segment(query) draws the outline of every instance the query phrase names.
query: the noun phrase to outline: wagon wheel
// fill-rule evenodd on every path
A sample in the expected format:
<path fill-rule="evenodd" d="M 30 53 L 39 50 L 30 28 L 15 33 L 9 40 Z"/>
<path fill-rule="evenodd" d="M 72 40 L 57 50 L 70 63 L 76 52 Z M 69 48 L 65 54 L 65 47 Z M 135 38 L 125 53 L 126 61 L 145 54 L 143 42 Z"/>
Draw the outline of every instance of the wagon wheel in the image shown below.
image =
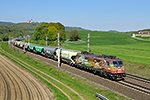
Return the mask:
<path fill-rule="evenodd" d="M 114 76 L 110 76 L 110 79 L 114 80 L 118 79 Z"/>
<path fill-rule="evenodd" d="M 100 76 L 103 76 L 103 72 L 101 70 L 99 73 Z"/>

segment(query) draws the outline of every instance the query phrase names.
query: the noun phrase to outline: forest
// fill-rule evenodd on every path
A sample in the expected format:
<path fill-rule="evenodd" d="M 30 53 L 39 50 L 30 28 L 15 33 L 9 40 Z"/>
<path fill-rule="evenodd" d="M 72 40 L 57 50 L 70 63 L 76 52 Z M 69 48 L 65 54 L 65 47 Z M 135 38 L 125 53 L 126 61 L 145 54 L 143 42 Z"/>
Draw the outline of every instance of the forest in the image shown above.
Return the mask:
<path fill-rule="evenodd" d="M 13 38 L 25 35 L 32 35 L 34 32 L 35 27 L 40 25 L 43 23 L 21 23 L 11 24 L 7 23 L 9 24 L 0 24 L 0 41 L 8 41 L 9 37 L 12 38 L 13 36 Z"/>
<path fill-rule="evenodd" d="M 53 22 L 47 23 L 43 23 L 45 22 L 39 23 L 7 23 L 1 22 L 0 25 L 0 41 L 8 41 L 10 37 L 11 38 L 16 38 L 25 36 L 30 35 L 31 38 L 35 40 L 45 40 L 45 36 L 47 36 L 49 41 L 54 40 L 56 40 L 57 36 L 57 32 L 59 32 L 61 35 L 61 39 L 65 38 L 65 26 L 58 22 L 59 23 L 51 23 Z"/>

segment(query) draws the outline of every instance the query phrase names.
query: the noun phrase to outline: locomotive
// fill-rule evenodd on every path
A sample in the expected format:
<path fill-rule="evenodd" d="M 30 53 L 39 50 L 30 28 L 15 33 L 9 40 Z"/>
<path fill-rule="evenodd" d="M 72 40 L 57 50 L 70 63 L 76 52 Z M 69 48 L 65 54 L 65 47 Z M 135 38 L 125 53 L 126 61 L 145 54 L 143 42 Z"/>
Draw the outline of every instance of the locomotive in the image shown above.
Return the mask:
<path fill-rule="evenodd" d="M 84 69 L 93 71 L 94 73 L 98 73 L 100 76 L 109 77 L 109 78 L 114 80 L 118 78 L 122 78 L 126 76 L 125 70 L 122 59 L 116 58 L 116 56 L 106 55 L 102 54 L 104 55 L 97 55 L 86 52 L 80 52 L 82 53 L 78 53 L 75 59 L 76 65 L 76 66 L 83 67 Z"/>
<path fill-rule="evenodd" d="M 125 70 L 122 59 L 118 58 L 116 58 L 116 56 L 107 55 L 101 54 L 103 55 L 99 55 L 83 51 L 72 50 L 68 49 L 60 48 L 60 58 L 61 62 L 63 62 L 67 63 L 72 66 L 89 71 L 93 71 L 91 72 L 96 73 L 101 76 L 109 78 L 113 80 L 120 79 L 122 79 L 127 76 L 126 75 Z M 15 40 L 12 42 L 14 46 L 19 46 L 17 47 L 23 48 L 23 46 L 26 50 L 34 52 L 34 53 L 38 53 L 46 57 L 48 57 L 52 59 L 57 60 L 58 58 L 58 49 L 57 47 L 49 46 L 45 46 L 29 43 L 24 43 L 20 41 L 16 40 Z"/>

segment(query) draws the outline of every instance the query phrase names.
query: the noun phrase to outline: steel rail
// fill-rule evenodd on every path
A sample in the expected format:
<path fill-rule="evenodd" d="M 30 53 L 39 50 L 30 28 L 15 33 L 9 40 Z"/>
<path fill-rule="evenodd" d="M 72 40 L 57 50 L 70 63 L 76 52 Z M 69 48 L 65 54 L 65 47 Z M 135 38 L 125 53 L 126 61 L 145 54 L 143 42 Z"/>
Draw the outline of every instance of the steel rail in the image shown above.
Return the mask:
<path fill-rule="evenodd" d="M 1 48 L 1 44 L 0 46 L 1 52 L 3 52 L 7 53 L 7 57 L 9 54 L 9 58 L 11 56 L 12 59 L 13 57 L 13 61 L 14 60 L 18 63 L 30 70 L 31 70 L 31 69 L 25 66 L 26 65 L 32 68 L 41 73 L 56 81 L 66 87 L 70 90 L 76 94 L 83 100 L 85 100 L 80 94 L 73 89 L 63 83 L 58 80 L 54 78 L 39 70 L 24 62 L 10 54 L 5 51 Z M 72 100 L 70 96 L 67 95 L 64 91 L 54 84 L 45 78 L 34 71 L 33 70 L 31 71 L 37 74 L 45 80 L 47 81 L 58 89 L 63 93 L 71 100 Z M 23 65 L 24 63 L 25 65 Z M 23 64 L 22 65 L 22 63 L 23 63 Z"/>

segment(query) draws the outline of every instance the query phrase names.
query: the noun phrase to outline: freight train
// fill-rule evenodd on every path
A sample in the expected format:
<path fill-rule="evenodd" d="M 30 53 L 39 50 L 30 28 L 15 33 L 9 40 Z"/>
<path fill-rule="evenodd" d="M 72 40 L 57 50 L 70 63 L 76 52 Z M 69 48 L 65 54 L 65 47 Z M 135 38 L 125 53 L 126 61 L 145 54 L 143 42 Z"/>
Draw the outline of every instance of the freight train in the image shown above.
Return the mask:
<path fill-rule="evenodd" d="M 95 73 L 101 76 L 109 78 L 113 80 L 122 79 L 127 76 L 126 75 L 125 70 L 122 59 L 116 58 L 116 56 L 107 55 L 101 54 L 103 55 L 99 55 L 83 51 L 72 50 L 68 49 L 60 48 L 60 58 L 61 62 L 64 62 L 72 66 L 74 66 L 78 68 L 83 69 L 87 71 Z M 29 51 L 40 54 L 46 57 L 48 57 L 52 59 L 57 60 L 58 58 L 58 49 L 57 47 L 47 46 L 38 45 L 36 44 L 20 42 L 22 41 L 17 39 L 15 40 L 13 40 L 12 43 L 13 45 L 22 48 L 24 48 Z"/>

